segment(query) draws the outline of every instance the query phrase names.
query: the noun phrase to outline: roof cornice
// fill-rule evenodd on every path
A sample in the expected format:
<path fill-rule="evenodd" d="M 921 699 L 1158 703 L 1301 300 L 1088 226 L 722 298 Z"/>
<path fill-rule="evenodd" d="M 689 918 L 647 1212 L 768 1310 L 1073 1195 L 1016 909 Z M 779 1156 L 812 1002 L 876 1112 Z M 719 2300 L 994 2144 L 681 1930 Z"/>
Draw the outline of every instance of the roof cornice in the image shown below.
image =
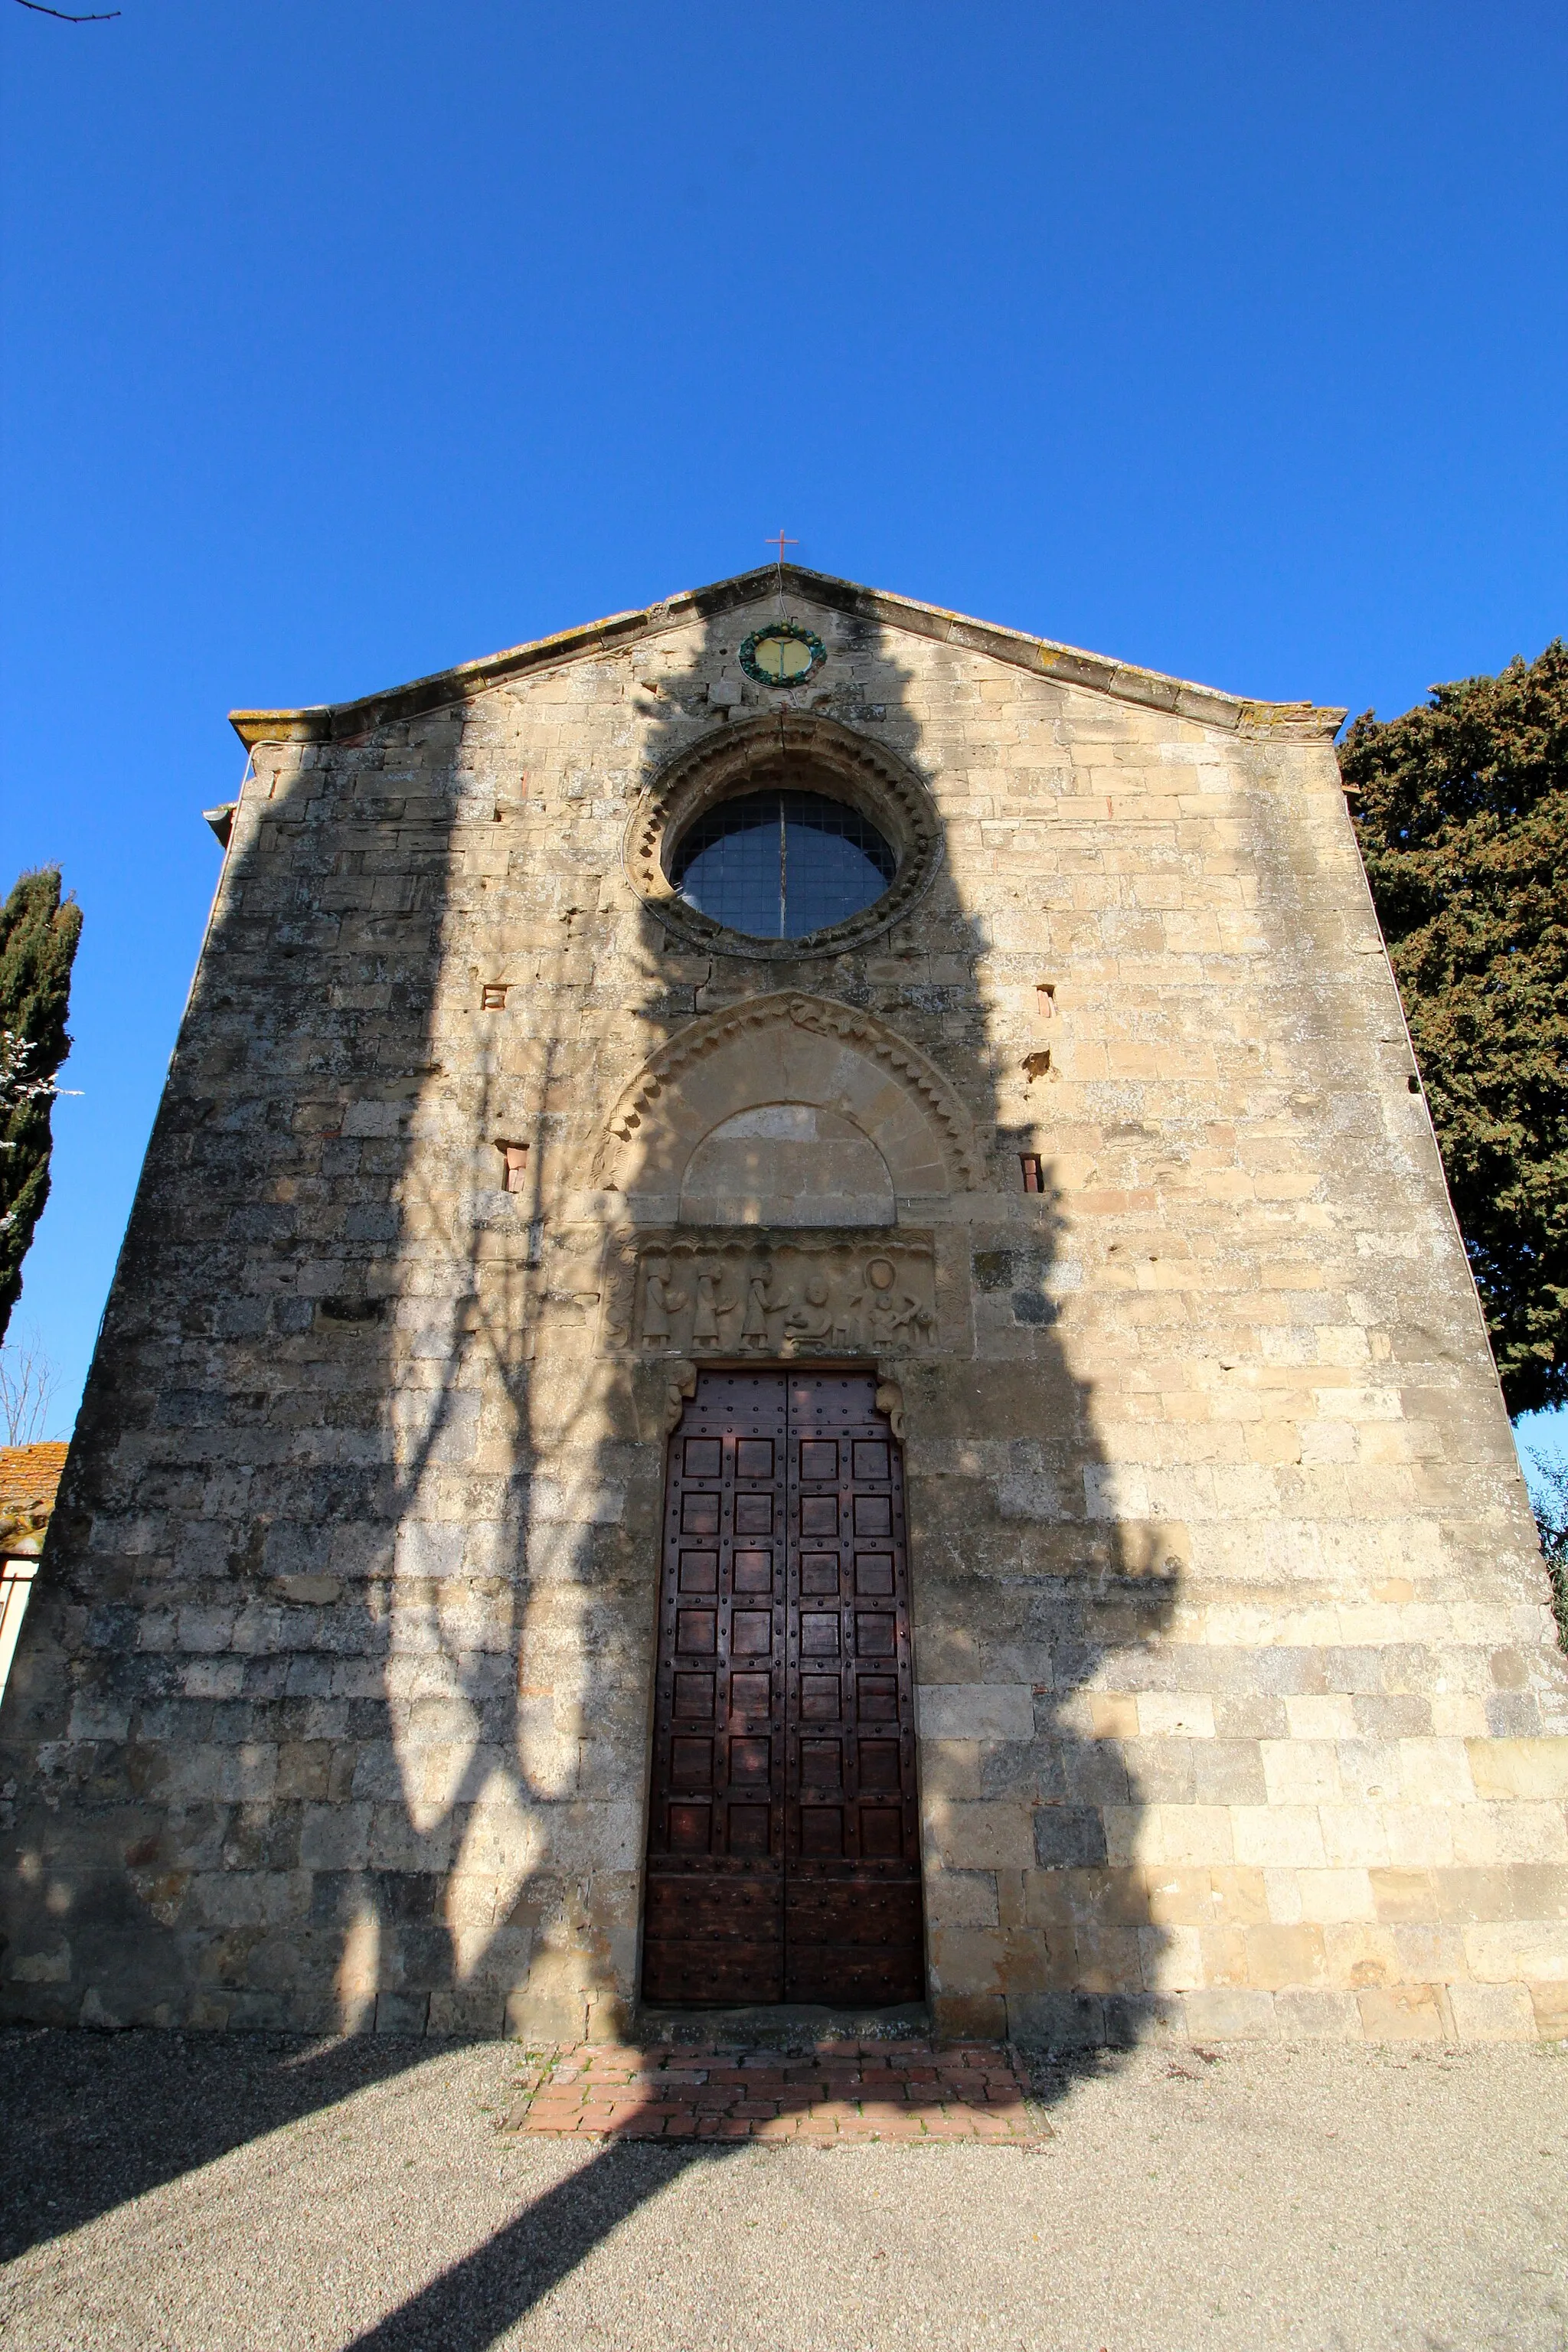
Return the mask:
<path fill-rule="evenodd" d="M 821 605 L 904 632 L 982 653 L 1013 667 L 1221 730 L 1251 735 L 1331 739 L 1343 721 L 1346 709 L 1249 699 L 902 597 L 787 564 L 783 567 L 784 586 Z M 505 680 L 635 644 L 691 621 L 712 618 L 753 603 L 779 583 L 780 567 L 770 565 L 633 611 L 624 612 L 352 701 L 295 709 L 231 711 L 230 721 L 248 749 L 268 741 L 319 742 L 362 737 L 374 730 L 451 705 Z"/>

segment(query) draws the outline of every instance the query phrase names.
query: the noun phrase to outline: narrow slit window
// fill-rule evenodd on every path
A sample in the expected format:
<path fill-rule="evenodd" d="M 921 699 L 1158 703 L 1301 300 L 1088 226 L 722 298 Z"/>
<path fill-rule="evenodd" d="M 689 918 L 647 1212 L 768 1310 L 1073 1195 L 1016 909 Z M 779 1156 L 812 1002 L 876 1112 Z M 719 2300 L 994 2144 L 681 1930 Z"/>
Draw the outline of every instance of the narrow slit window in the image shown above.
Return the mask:
<path fill-rule="evenodd" d="M 1042 1157 L 1038 1154 L 1026 1153 L 1019 1155 L 1025 1193 L 1039 1194 L 1045 1191 L 1045 1186 Z"/>

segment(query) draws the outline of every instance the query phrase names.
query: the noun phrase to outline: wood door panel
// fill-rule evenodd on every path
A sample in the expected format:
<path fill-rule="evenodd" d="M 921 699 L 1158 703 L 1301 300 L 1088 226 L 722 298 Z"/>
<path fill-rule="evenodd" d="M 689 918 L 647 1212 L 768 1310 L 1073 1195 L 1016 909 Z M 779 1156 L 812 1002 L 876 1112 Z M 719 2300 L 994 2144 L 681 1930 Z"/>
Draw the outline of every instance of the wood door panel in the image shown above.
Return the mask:
<path fill-rule="evenodd" d="M 647 1883 L 645 1937 L 644 1995 L 649 2000 L 678 2005 L 706 2001 L 767 2002 L 783 1999 L 783 1873 L 683 1874 L 650 1864 Z"/>
<path fill-rule="evenodd" d="M 739 1871 L 724 1874 L 656 1869 L 649 1874 L 647 1902 L 648 1927 L 659 1938 L 681 1942 L 710 1940 L 731 1946 L 758 1945 L 776 1941 L 782 1916 L 783 1873 Z"/>
<path fill-rule="evenodd" d="M 881 1945 L 895 1941 L 918 1921 L 920 1889 L 901 1877 L 879 1881 L 862 1869 L 842 1878 L 791 1874 L 786 1884 L 786 1907 L 790 1934 L 805 1944 L 821 1945 L 833 1943 Z"/>
<path fill-rule="evenodd" d="M 917 2002 L 924 1998 L 924 1981 L 919 1949 L 918 1923 L 912 1935 L 882 1950 L 874 1951 L 840 1943 L 820 1948 L 804 1948 L 793 1954 L 784 1998 L 789 2001 L 842 2007 L 853 2006 L 881 2007 Z"/>
<path fill-rule="evenodd" d="M 785 1891 L 786 1999 L 798 2001 L 858 2000 L 885 2005 L 917 2000 L 923 1995 L 921 1888 L 906 1876 L 878 1883 L 863 1869 L 851 1879 L 805 1879 L 792 1873 Z"/>
<path fill-rule="evenodd" d="M 743 2000 L 905 2001 L 921 1997 L 924 1976 L 902 1459 L 876 1405 L 872 1376 L 762 1369 L 702 1374 L 669 1446 L 645 1924 L 644 1998 L 684 2005 Z"/>

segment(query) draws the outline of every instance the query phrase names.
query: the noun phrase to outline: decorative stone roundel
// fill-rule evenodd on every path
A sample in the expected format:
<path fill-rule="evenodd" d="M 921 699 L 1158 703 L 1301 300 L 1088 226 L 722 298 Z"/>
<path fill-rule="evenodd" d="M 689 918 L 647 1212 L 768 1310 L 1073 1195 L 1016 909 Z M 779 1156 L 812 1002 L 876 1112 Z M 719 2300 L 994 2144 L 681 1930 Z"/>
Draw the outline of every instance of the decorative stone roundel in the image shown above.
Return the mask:
<path fill-rule="evenodd" d="M 841 953 L 882 932 L 910 911 L 929 887 L 941 862 L 942 835 L 934 803 L 926 784 L 897 755 L 821 714 L 784 710 L 716 731 L 668 761 L 639 798 L 626 838 L 624 864 L 634 888 L 673 937 L 698 951 L 773 961 L 794 961 Z M 860 811 L 887 840 L 898 857 L 894 877 L 886 893 L 850 919 L 802 939 L 763 939 L 732 931 L 687 903 L 669 878 L 675 846 L 694 821 L 719 803 L 771 787 L 825 793 Z"/>
<path fill-rule="evenodd" d="M 792 688 L 806 684 L 825 664 L 826 656 L 823 641 L 809 630 L 793 622 L 776 622 L 749 635 L 739 648 L 740 666 L 755 682 L 775 688 Z"/>

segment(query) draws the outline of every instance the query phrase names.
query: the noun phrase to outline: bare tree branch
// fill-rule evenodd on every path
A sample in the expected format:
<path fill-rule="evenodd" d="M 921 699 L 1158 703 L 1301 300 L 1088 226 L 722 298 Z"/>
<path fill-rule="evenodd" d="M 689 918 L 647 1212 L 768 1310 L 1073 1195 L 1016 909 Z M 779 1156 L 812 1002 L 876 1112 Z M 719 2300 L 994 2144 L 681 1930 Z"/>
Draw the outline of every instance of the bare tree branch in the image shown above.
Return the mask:
<path fill-rule="evenodd" d="M 0 1422 L 7 1446 L 20 1446 L 37 1443 L 46 1437 L 53 1398 L 59 1381 L 57 1369 L 46 1354 L 37 1332 L 29 1329 L 0 1350 Z"/>
<path fill-rule="evenodd" d="M 123 12 L 119 9 L 90 14 L 71 14 L 43 5 L 43 0 L 18 0 L 18 4 L 37 13 L 41 13 L 61 21 L 76 24 L 107 21 L 119 17 Z"/>

